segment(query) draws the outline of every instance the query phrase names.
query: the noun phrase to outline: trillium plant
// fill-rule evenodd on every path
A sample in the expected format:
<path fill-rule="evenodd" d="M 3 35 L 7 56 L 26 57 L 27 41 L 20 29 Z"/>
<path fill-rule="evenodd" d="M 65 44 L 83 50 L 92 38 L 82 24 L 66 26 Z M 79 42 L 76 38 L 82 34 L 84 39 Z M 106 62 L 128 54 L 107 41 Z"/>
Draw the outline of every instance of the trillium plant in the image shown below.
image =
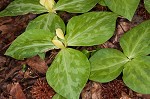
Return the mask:
<path fill-rule="evenodd" d="M 79 16 L 76 16 L 69 20 L 69 21 L 66 28 L 66 34 L 59 28 L 56 29 L 56 33 L 55 34 L 49 31 L 38 29 L 31 29 L 26 31 L 16 39 L 8 49 L 5 54 L 17 59 L 22 59 L 36 55 L 39 53 L 42 53 L 55 48 L 57 49 L 61 49 L 53 62 L 49 68 L 46 74 L 46 77 L 48 82 L 53 89 L 62 96 L 69 99 L 78 99 L 81 91 L 85 85 L 88 80 L 90 73 L 90 63 L 87 57 L 81 52 L 70 47 L 73 46 L 91 46 L 101 44 L 107 41 L 113 35 L 115 28 L 116 21 L 117 15 L 113 13 L 109 12 L 90 12 Z"/>
<path fill-rule="evenodd" d="M 58 0 L 57 4 L 54 0 L 15 0 L 9 4 L 7 8 L 0 12 L 0 16 L 12 16 L 25 14 L 29 13 L 40 14 L 37 18 L 30 22 L 26 29 L 26 31 L 16 38 L 11 45 L 7 50 L 5 54 L 14 58 L 20 60 L 38 55 L 42 55 L 46 52 L 50 50 L 56 49 L 60 49 L 57 55 L 52 63 L 49 67 L 46 74 L 46 78 L 49 84 L 57 93 L 52 99 L 79 99 L 80 94 L 88 80 L 91 80 L 103 83 L 108 82 L 116 78 L 123 72 L 123 80 L 127 86 L 137 92 L 146 94 L 150 94 L 150 55 L 150 20 L 144 22 L 130 30 L 121 37 L 120 42 L 121 47 L 123 51 L 108 48 L 106 49 L 101 49 L 93 54 L 89 59 L 81 51 L 74 49 L 78 46 L 92 46 L 102 44 L 104 43 L 112 37 L 115 30 L 117 16 L 120 15 L 129 20 L 131 20 L 138 5 L 141 0 L 75 0 Z M 65 11 L 73 13 L 84 13 L 84 14 L 76 16 L 70 19 L 66 26 L 61 18 L 57 14 L 58 11 Z M 88 12 L 98 3 L 110 7 L 108 8 L 114 12 Z M 150 0 L 144 0 L 146 9 L 150 12 Z"/>
<path fill-rule="evenodd" d="M 134 14 L 139 4 L 140 0 L 99 0 L 99 2 L 98 2 L 100 5 L 107 6 L 110 10 L 119 15 L 124 16 L 122 17 L 126 18 L 131 21 Z M 150 14 L 150 0 L 144 0 L 144 3 L 145 7 Z"/>
<path fill-rule="evenodd" d="M 149 85 L 150 79 L 150 55 L 149 57 L 150 51 L 150 20 L 145 22 L 144 22 L 138 26 L 127 32 L 120 40 L 120 44 L 123 50 L 123 54 L 121 51 L 114 49 L 102 49 L 98 51 L 89 59 L 91 64 L 91 74 L 89 78 L 91 80 L 101 82 L 106 82 L 110 81 L 119 76 L 122 71 L 123 71 L 123 80 L 125 84 L 133 90 L 137 92 L 145 94 L 149 94 L 150 92 L 150 83 Z"/>

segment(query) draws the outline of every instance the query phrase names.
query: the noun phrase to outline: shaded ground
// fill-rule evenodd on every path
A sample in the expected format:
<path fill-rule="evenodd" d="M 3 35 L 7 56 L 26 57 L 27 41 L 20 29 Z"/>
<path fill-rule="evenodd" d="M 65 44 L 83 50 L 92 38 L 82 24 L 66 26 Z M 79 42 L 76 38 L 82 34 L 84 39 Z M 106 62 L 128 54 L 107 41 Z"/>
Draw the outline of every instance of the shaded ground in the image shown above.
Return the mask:
<path fill-rule="evenodd" d="M 30 21 L 36 17 L 36 15 L 31 14 L 27 14 L 27 15 L 12 17 L 4 17 L 0 18 L 0 99 L 51 99 L 51 98 L 55 93 L 51 87 L 47 84 L 45 77 L 45 73 L 48 67 L 52 62 L 58 51 L 56 50 L 50 51 L 46 53 L 46 57 L 44 61 L 37 56 L 33 57 L 34 58 L 27 59 L 23 61 L 19 61 L 4 55 L 5 52 L 14 39 L 24 31 L 26 27 L 29 22 Z M 125 85 L 122 80 L 120 75 L 118 78 L 108 83 L 103 84 L 95 82 L 89 81 L 83 90 L 81 94 L 81 99 L 150 99 L 150 95 L 144 95 L 137 93 L 136 93 L 127 87 Z M 148 14 L 143 5 L 143 1 L 142 0 L 131 23 L 127 20 L 120 17 L 118 18 L 116 27 L 116 31 L 113 37 L 108 41 L 104 44 L 96 46 L 102 48 L 115 48 L 121 50 L 119 45 L 118 43 L 119 39 L 122 35 L 124 33 L 145 20 L 150 19 L 150 14 Z M 66 23 L 71 17 L 76 15 L 77 14 L 72 14 L 65 12 L 60 13 L 60 15 L 65 22 Z M 2 10 L 9 4 L 11 0 L 1 0 L 0 3 L 0 10 Z M 96 5 L 92 10 L 92 11 L 96 11 L 109 10 L 108 8 L 100 6 L 101 5 Z M 77 49 L 81 50 L 85 49 L 89 50 L 93 50 L 95 48 L 91 47 L 78 47 Z"/>

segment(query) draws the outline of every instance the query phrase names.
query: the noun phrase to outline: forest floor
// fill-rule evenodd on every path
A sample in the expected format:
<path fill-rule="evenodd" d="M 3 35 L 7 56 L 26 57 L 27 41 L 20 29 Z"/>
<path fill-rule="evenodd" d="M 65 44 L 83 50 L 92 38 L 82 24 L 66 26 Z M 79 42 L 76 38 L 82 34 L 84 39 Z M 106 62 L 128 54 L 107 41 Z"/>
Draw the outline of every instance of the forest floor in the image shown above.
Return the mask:
<path fill-rule="evenodd" d="M 10 17 L 0 17 L 0 99 L 51 99 L 51 98 L 55 93 L 52 88 L 48 85 L 45 78 L 45 74 L 48 67 L 50 65 L 57 54 L 57 50 L 50 51 L 46 53 L 46 57 L 44 61 L 37 56 L 33 57 L 22 61 L 16 60 L 10 57 L 4 55 L 5 52 L 14 39 L 22 33 L 24 32 L 26 27 L 30 21 L 37 17 L 37 15 L 33 14 L 27 14 L 25 15 L 16 16 Z M 118 78 L 110 82 L 106 83 L 99 83 L 91 81 L 88 81 L 86 85 L 81 94 L 81 99 L 150 99 L 150 95 L 145 95 L 137 93 L 133 91 L 124 84 L 121 77 L 122 76 L 121 74 Z M 98 46 L 101 48 L 115 48 L 121 50 L 118 41 L 119 43 L 119 38 L 126 32 L 135 26 L 146 20 L 150 19 L 150 14 L 145 10 L 144 5 L 142 0 L 131 22 L 121 17 L 118 18 L 116 24 L 116 30 L 114 35 L 110 40 L 105 43 L 101 45 Z M 65 12 L 62 12 L 60 15 L 66 24 L 70 18 L 77 15 L 78 14 L 73 14 Z M 12 1 L 10 0 L 1 0 L 0 3 L 0 11 L 1 11 Z M 92 10 L 93 11 L 105 11 L 105 10 L 109 11 L 110 10 L 106 7 L 101 6 L 97 4 Z M 77 49 L 81 50 L 83 49 L 92 50 L 92 47 L 78 47 Z"/>

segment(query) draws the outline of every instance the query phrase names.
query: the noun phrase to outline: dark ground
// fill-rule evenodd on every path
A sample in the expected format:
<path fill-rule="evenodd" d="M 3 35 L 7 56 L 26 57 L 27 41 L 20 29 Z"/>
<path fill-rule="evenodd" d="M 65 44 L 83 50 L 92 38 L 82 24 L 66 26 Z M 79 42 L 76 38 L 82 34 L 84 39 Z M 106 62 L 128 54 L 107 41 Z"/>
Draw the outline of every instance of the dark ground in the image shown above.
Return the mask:
<path fill-rule="evenodd" d="M 51 98 L 55 93 L 52 88 L 50 88 L 46 81 L 45 77 L 45 73 L 48 67 L 52 62 L 54 58 L 57 53 L 57 50 L 50 51 L 46 53 L 46 57 L 45 60 L 41 60 L 38 56 L 32 57 L 34 58 L 27 59 L 23 61 L 19 61 L 4 55 L 5 52 L 14 39 L 19 35 L 24 32 L 25 29 L 28 23 L 38 15 L 31 14 L 27 14 L 27 15 L 11 17 L 1 17 L 0 20 L 0 99 L 51 99 Z M 126 87 L 122 80 L 120 75 L 118 78 L 108 83 L 103 84 L 95 82 L 89 81 L 86 86 L 83 90 L 81 94 L 81 99 L 150 99 L 150 95 L 145 95 L 137 93 Z M 141 1 L 141 2 L 132 21 L 130 22 L 127 20 L 123 18 L 119 17 L 117 21 L 116 30 L 115 35 L 108 41 L 104 44 L 96 46 L 98 47 L 103 48 L 114 48 L 119 49 L 121 50 L 119 45 L 118 42 L 121 35 L 132 28 L 145 20 L 150 19 L 150 15 L 145 9 L 143 5 L 143 1 Z M 75 14 L 68 13 L 63 11 L 60 15 L 65 22 L 66 23 L 71 17 L 77 15 Z M 1 0 L 0 3 L 0 11 L 4 9 L 11 1 L 12 0 Z M 108 8 L 98 5 L 97 5 L 91 10 L 94 11 L 98 11 L 109 10 Z M 82 50 L 84 49 L 91 50 L 94 48 L 92 47 L 79 47 L 76 49 Z"/>

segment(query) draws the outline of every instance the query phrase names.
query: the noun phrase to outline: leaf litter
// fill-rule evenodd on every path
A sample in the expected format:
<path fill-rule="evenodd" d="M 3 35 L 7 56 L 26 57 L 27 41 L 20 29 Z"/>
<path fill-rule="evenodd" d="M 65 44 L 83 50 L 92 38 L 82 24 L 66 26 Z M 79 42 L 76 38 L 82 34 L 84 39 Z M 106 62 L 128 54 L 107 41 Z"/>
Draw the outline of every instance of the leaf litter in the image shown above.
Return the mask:
<path fill-rule="evenodd" d="M 49 64 L 51 64 L 58 52 L 57 50 L 47 52 L 46 55 L 45 60 L 42 60 L 37 56 L 27 59 L 23 61 L 18 61 L 9 57 L 3 55 L 6 50 L 15 38 L 23 32 L 29 22 L 30 21 L 36 17 L 36 15 L 32 14 L 26 14 L 26 15 L 11 17 L 4 17 L 0 18 L 0 87 L 0 99 L 14 99 L 12 98 L 19 99 L 51 99 L 52 97 L 55 93 L 53 89 L 47 84 L 45 77 L 45 73 Z M 118 78 L 110 82 L 106 83 L 100 83 L 89 81 L 88 82 L 85 87 L 82 91 L 81 95 L 81 99 L 150 99 L 150 95 L 145 95 L 137 93 L 126 87 L 121 78 L 121 74 Z M 120 16 L 117 20 L 116 30 L 114 36 L 109 40 L 106 43 L 96 46 L 96 48 L 115 48 L 121 50 L 118 42 L 119 42 L 120 37 L 126 32 L 132 28 L 145 20 L 150 19 L 150 14 L 145 10 L 143 0 L 141 0 L 141 2 L 131 22 L 121 17 Z M 65 12 L 61 12 L 63 13 L 59 13 L 62 19 L 67 23 L 70 18 L 77 15 L 78 14 L 72 14 Z M 92 10 L 93 11 L 110 11 L 108 8 L 97 4 Z M 2 10 L 12 1 L 10 0 L 1 0 L 0 3 L 0 10 Z M 91 50 L 95 49 L 95 47 L 78 47 L 80 48 L 76 48 L 80 50 L 86 49 L 90 51 Z M 23 68 L 23 65 L 25 65 L 25 68 Z"/>

